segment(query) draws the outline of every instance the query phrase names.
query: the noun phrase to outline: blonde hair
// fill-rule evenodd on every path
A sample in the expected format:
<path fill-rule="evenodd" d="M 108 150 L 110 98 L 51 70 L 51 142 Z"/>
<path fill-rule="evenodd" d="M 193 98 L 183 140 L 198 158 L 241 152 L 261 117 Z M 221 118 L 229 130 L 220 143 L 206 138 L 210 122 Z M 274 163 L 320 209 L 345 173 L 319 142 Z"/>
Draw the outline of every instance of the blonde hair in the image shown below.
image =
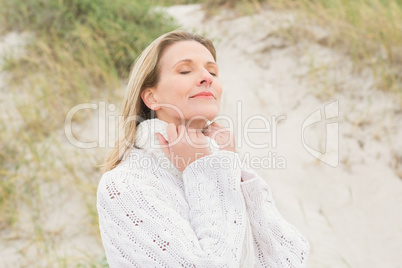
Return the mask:
<path fill-rule="evenodd" d="M 102 166 L 103 172 L 105 172 L 113 169 L 123 161 L 127 151 L 134 146 L 136 134 L 136 128 L 140 120 L 145 120 L 153 117 L 153 112 L 142 102 L 141 94 L 144 89 L 154 87 L 158 84 L 160 76 L 160 60 L 165 50 L 173 44 L 182 41 L 195 41 L 205 46 L 210 52 L 216 62 L 216 51 L 212 41 L 200 35 L 178 30 L 164 34 L 159 37 L 150 44 L 140 55 L 137 59 L 131 71 L 127 88 L 123 103 L 122 119 L 119 123 L 119 136 L 115 143 L 115 147 L 110 152 Z"/>
<path fill-rule="evenodd" d="M 123 161 L 126 154 L 134 145 L 136 136 L 136 130 L 139 120 L 145 120 L 153 117 L 152 111 L 146 106 L 141 97 L 142 90 L 154 87 L 158 84 L 160 76 L 160 60 L 165 50 L 173 44 L 182 41 L 195 41 L 200 43 L 208 49 L 216 62 L 216 51 L 212 41 L 200 35 L 177 30 L 165 34 L 153 41 L 141 54 L 137 59 L 131 71 L 126 93 L 123 103 L 122 119 L 119 124 L 119 135 L 114 147 L 108 156 L 103 166 L 103 171 L 105 172 L 113 169 Z M 242 247 L 242 256 L 240 260 L 240 267 L 254 267 L 255 263 L 254 246 L 253 236 L 249 220 L 247 214 L 245 228 L 245 235 Z"/>

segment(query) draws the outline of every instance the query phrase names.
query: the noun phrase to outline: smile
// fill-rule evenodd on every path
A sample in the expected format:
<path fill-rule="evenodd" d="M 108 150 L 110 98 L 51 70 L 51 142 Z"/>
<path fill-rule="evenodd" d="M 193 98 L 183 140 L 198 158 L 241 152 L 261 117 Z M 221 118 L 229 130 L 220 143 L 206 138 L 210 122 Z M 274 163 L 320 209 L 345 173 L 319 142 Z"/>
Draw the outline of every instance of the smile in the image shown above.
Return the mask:
<path fill-rule="evenodd" d="M 191 98 L 204 99 L 214 99 L 214 97 L 212 96 L 195 96 Z"/>
<path fill-rule="evenodd" d="M 202 92 L 200 93 L 199 93 L 191 97 L 191 98 L 195 98 L 210 99 L 214 99 L 214 95 L 210 92 Z"/>

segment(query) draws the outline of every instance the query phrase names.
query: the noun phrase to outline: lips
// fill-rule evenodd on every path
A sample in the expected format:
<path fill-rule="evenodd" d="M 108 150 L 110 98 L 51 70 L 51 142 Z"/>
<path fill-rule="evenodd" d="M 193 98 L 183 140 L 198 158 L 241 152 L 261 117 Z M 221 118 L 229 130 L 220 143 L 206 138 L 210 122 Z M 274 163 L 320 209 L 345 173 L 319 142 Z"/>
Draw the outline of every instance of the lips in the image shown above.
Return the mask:
<path fill-rule="evenodd" d="M 214 95 L 210 92 L 201 92 L 191 97 L 192 98 L 214 98 Z"/>

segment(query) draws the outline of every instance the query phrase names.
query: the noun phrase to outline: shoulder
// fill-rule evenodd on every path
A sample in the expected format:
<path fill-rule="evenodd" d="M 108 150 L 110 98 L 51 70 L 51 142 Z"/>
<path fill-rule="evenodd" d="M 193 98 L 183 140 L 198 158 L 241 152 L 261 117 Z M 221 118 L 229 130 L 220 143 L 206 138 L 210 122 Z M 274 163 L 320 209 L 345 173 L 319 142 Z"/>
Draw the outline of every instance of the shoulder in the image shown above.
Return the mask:
<path fill-rule="evenodd" d="M 155 189 L 159 187 L 158 185 L 164 184 L 172 180 L 172 175 L 161 168 L 160 168 L 153 155 L 142 149 L 133 148 L 127 155 L 123 162 L 113 169 L 104 173 L 101 178 L 98 187 L 98 194 L 106 191 L 109 195 L 111 188 L 118 190 L 119 192 L 128 190 L 132 191 L 136 189 Z"/>
<path fill-rule="evenodd" d="M 146 174 L 154 174 L 158 176 L 166 176 L 163 171 L 159 166 L 158 163 L 152 153 L 151 153 L 146 150 L 139 148 L 133 148 L 128 152 L 121 163 L 113 169 L 103 174 L 103 176 L 107 177 L 111 177 L 118 176 L 122 174 L 130 174 L 134 176 L 145 173 Z"/>

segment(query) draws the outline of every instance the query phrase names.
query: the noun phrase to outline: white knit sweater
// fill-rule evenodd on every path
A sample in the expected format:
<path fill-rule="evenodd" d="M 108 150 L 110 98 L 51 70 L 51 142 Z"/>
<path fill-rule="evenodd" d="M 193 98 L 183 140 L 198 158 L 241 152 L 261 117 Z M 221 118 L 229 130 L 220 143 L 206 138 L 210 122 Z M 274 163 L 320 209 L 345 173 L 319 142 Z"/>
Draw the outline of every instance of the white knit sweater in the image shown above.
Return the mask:
<path fill-rule="evenodd" d="M 216 143 L 208 138 L 212 154 L 201 158 L 190 164 L 182 173 L 174 167 L 160 149 L 155 133 L 159 132 L 166 137 L 166 123 L 157 119 L 143 121 L 138 128 L 136 145 L 142 149 L 134 148 L 123 163 L 103 175 L 98 187 L 97 202 L 101 235 L 107 258 L 110 267 L 238 267 L 242 255 L 243 243 L 248 214 L 254 240 L 256 267 L 304 267 L 309 253 L 309 243 L 297 230 L 282 217 L 276 208 L 270 189 L 266 182 L 254 172 L 241 166 L 241 162 L 237 153 L 219 150 Z"/>

